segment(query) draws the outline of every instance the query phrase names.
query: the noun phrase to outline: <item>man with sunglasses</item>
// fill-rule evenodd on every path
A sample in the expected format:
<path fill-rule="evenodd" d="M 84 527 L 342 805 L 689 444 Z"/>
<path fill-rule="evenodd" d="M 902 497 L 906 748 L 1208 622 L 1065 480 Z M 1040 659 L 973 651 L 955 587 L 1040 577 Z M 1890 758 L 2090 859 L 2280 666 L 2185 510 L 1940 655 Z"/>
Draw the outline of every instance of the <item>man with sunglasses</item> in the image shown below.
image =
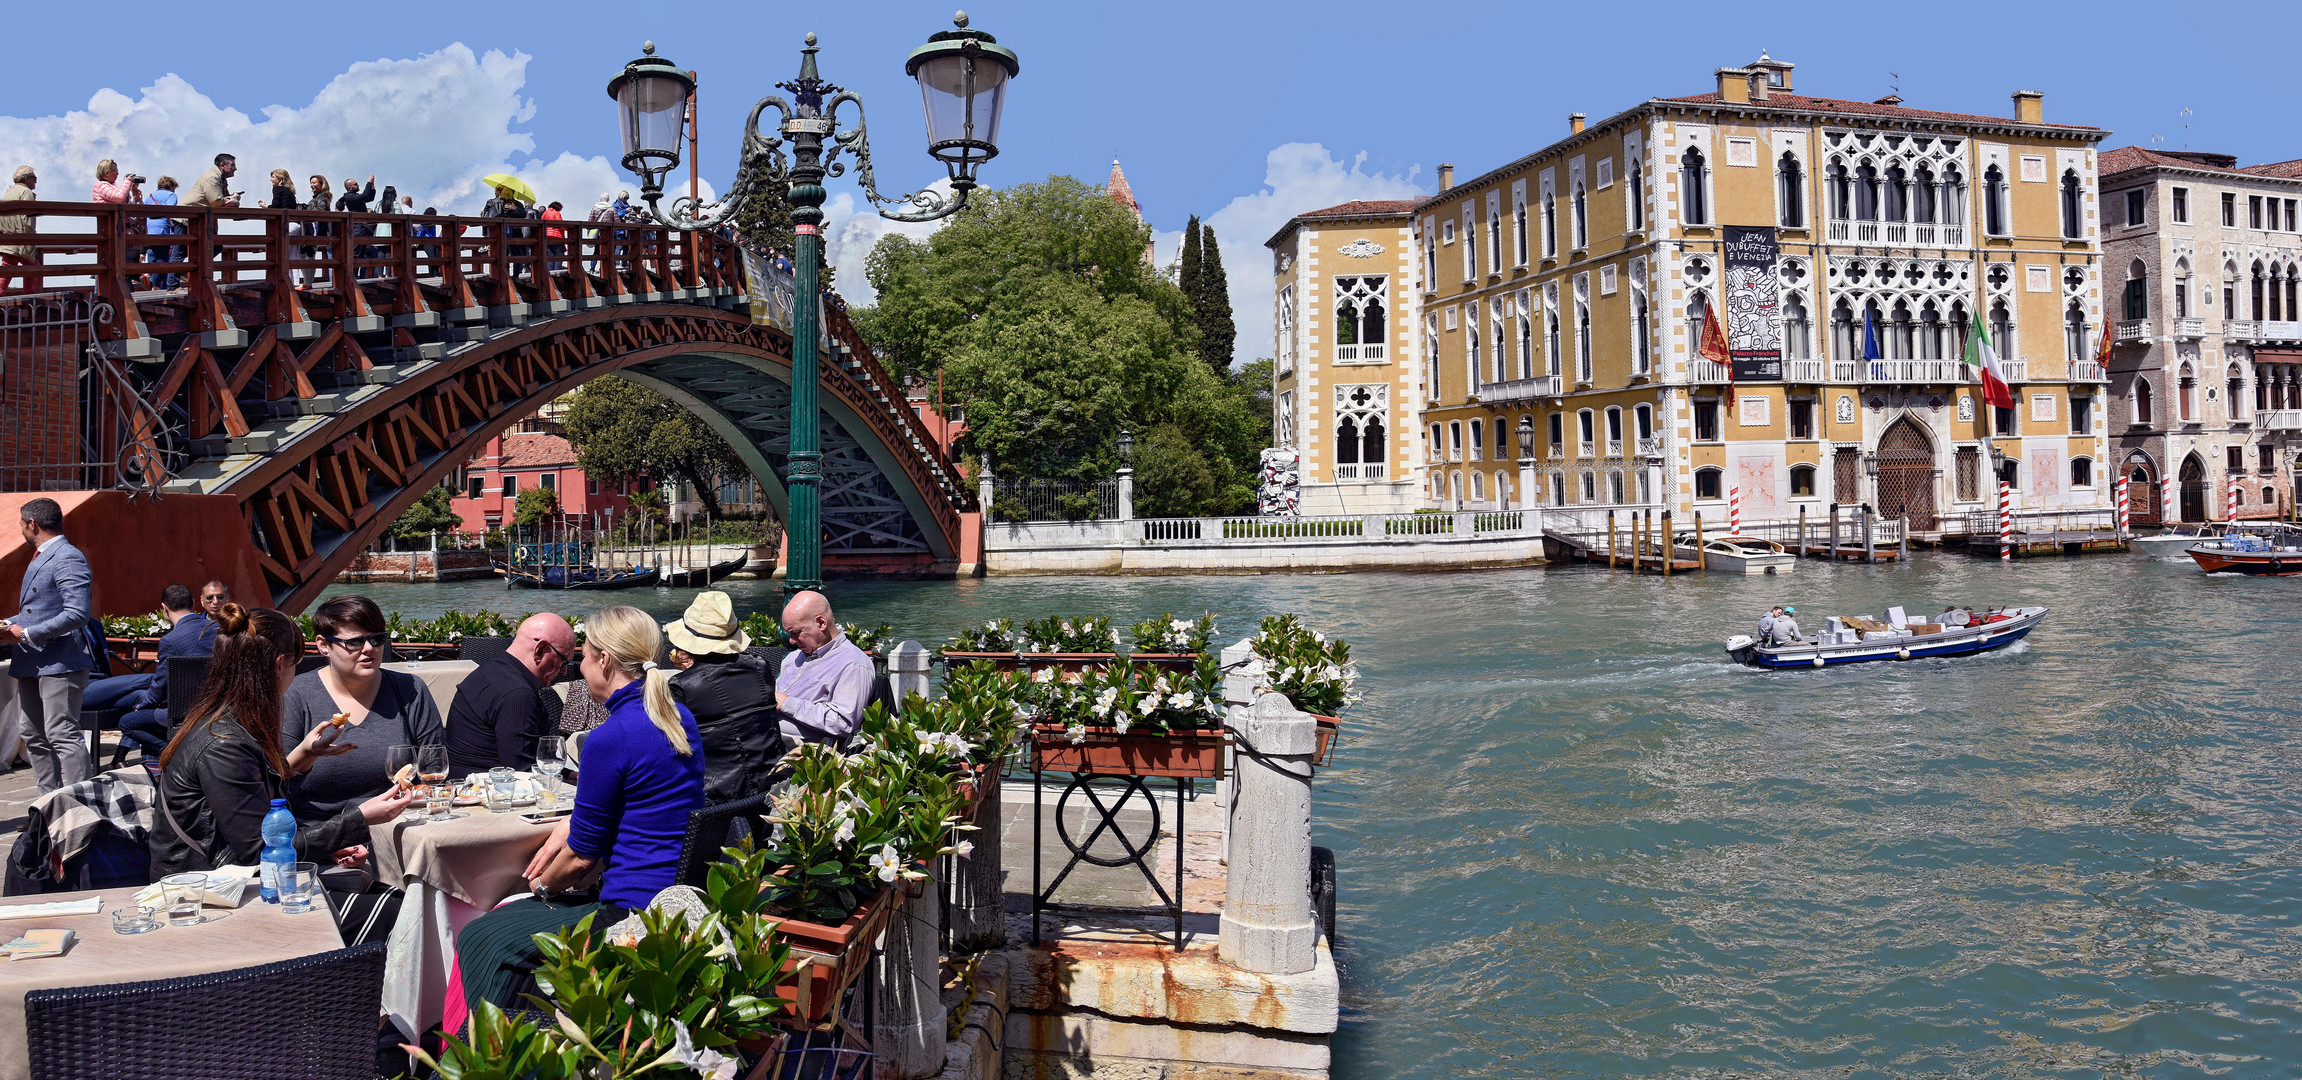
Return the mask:
<path fill-rule="evenodd" d="M 500 766 L 523 770 L 533 768 L 538 740 L 546 729 L 538 692 L 558 679 L 574 662 L 576 646 L 571 626 L 558 614 L 538 613 L 522 621 L 506 651 L 481 661 L 457 688 L 445 725 L 451 772 L 458 776 Z"/>

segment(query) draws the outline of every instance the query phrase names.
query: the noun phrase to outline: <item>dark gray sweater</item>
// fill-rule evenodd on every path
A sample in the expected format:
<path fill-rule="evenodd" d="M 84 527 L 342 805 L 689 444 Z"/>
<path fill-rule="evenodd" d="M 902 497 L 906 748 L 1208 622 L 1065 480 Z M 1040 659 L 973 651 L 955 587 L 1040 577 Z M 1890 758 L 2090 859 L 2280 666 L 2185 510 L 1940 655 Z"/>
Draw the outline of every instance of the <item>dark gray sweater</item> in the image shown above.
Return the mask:
<path fill-rule="evenodd" d="M 395 745 L 444 745 L 444 726 L 435 702 L 425 684 L 413 675 L 385 670 L 369 717 L 360 724 L 345 727 L 337 741 L 358 746 L 347 754 L 321 758 L 307 773 L 289 782 L 289 804 L 300 820 L 331 816 L 384 791 L 391 785 L 385 771 L 390 748 Z M 319 670 L 299 675 L 282 701 L 281 736 L 284 750 L 294 747 L 318 724 L 326 721 L 339 710 L 323 684 Z"/>

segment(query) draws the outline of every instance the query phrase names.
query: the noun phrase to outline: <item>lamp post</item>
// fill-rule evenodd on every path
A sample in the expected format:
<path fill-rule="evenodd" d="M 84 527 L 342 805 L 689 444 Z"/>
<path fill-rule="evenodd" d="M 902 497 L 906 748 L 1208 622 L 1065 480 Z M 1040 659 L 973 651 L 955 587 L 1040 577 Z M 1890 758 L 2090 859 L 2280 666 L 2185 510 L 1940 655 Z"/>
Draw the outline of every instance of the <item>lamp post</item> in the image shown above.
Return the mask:
<path fill-rule="evenodd" d="M 1518 453 L 1519 491 L 1523 508 L 1532 508 L 1538 506 L 1534 476 L 1534 450 L 1536 431 L 1531 416 L 1523 415 L 1515 430 Z"/>
<path fill-rule="evenodd" d="M 647 215 L 665 226 L 689 230 L 710 229 L 728 221 L 760 186 L 786 176 L 795 237 L 793 330 L 787 526 L 788 552 L 786 594 L 821 589 L 820 456 L 816 391 L 819 366 L 823 180 L 848 171 L 838 155 L 850 152 L 864 194 L 889 219 L 916 223 L 946 217 L 966 206 L 979 167 L 997 154 L 997 137 L 1007 83 L 1020 72 L 1016 55 L 990 35 L 970 28 L 962 11 L 951 30 L 938 32 L 906 59 L 905 70 L 921 87 L 931 155 L 947 166 L 948 192 L 925 189 L 889 200 L 875 187 L 862 98 L 819 77 L 815 34 L 806 35 L 799 74 L 776 87 L 791 92 L 790 102 L 774 94 L 761 98 L 749 113 L 735 180 L 721 200 L 706 206 L 693 194 L 673 199 L 667 211 L 661 204 L 663 176 L 678 165 L 680 126 L 696 80 L 654 52 L 653 41 L 608 84 L 619 111 L 626 168 L 639 177 Z M 759 132 L 759 118 L 772 106 L 783 118 L 772 135 Z M 838 131 L 837 116 L 842 104 L 854 105 L 855 126 Z M 788 169 L 783 146 L 790 142 Z"/>
<path fill-rule="evenodd" d="M 1134 518 L 1132 456 L 1136 442 L 1130 431 L 1123 429 L 1116 440 L 1120 463 L 1116 478 L 1117 516 L 1119 520 L 1130 520 Z"/>

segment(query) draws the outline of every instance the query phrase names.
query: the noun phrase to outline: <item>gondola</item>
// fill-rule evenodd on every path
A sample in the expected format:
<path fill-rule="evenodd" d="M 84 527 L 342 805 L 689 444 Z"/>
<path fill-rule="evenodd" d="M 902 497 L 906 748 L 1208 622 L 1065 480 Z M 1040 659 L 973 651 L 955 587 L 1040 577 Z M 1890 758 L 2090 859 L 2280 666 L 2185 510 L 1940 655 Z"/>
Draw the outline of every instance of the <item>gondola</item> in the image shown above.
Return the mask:
<path fill-rule="evenodd" d="M 750 562 L 750 555 L 746 553 L 699 569 L 690 569 L 683 567 L 666 567 L 661 574 L 660 583 L 669 587 L 703 587 L 720 580 L 740 570 Z"/>
<path fill-rule="evenodd" d="M 1726 640 L 1726 651 L 1738 662 L 1760 668 L 1804 668 L 1868 662 L 1968 655 L 2002 648 L 2026 637 L 2050 610 L 2044 607 L 2017 607 L 1992 612 L 1975 625 L 1946 627 L 1926 623 L 1899 629 L 1873 624 L 1878 629 L 1839 629 L 1835 633 L 1827 630 L 1815 640 L 1764 646 L 1748 635 L 1736 635 Z"/>
<path fill-rule="evenodd" d="M 548 565 L 535 570 L 506 566 L 498 561 L 495 571 L 505 578 L 507 586 L 518 588 L 577 591 L 596 591 L 626 589 L 652 586 L 658 582 L 661 573 L 655 568 L 643 568 L 600 576 L 591 568 Z"/>

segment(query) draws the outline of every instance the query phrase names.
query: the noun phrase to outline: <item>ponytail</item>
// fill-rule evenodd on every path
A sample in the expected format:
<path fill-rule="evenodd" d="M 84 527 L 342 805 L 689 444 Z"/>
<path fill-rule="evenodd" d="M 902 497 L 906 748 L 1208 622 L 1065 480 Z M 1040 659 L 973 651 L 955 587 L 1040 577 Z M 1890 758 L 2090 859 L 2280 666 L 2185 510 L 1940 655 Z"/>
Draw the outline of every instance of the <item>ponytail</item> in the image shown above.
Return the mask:
<path fill-rule="evenodd" d="M 643 683 L 644 708 L 652 724 L 664 735 L 676 753 L 684 758 L 693 752 L 670 688 L 671 672 L 659 667 L 655 660 L 664 647 L 661 631 L 653 619 L 632 606 L 620 605 L 597 611 L 583 621 L 587 644 L 605 653 L 624 673 Z"/>

